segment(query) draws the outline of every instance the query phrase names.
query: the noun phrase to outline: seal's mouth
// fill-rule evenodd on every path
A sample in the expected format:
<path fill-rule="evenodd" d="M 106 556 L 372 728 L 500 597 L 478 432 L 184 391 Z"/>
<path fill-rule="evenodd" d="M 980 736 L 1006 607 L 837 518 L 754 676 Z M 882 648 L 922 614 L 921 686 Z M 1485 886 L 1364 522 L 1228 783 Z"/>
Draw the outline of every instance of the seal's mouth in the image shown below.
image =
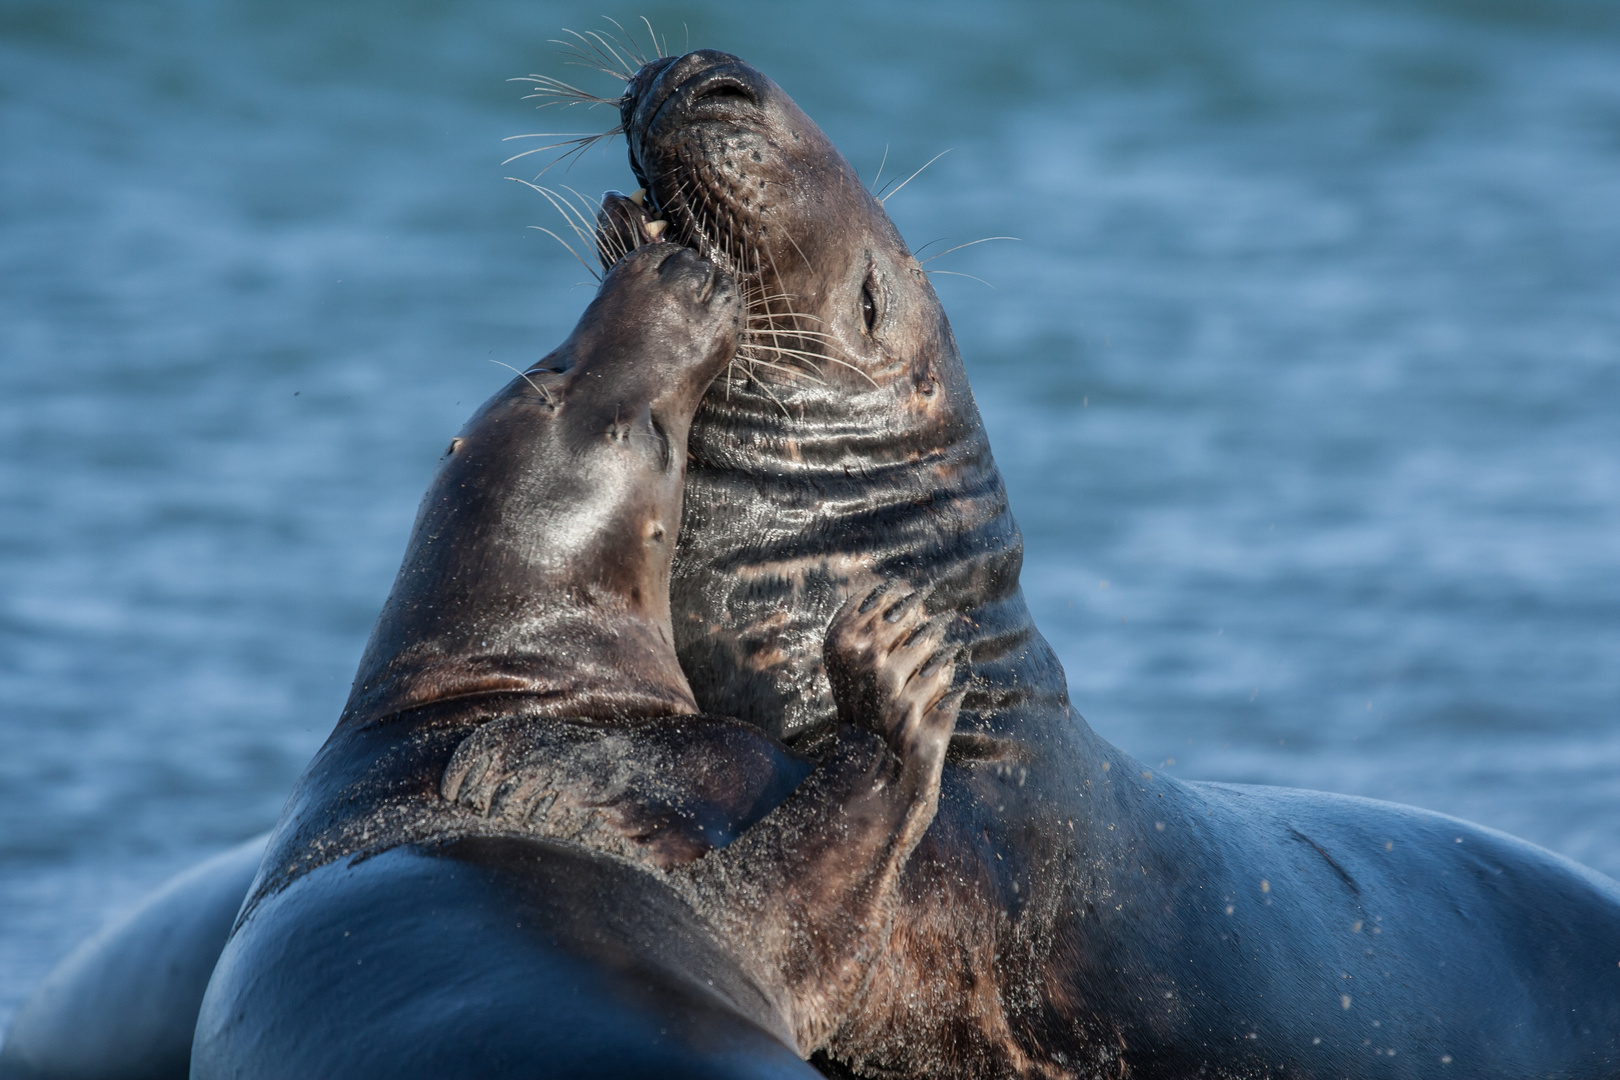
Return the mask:
<path fill-rule="evenodd" d="M 740 276 L 736 258 L 713 236 L 708 233 L 689 215 L 670 214 L 659 207 L 655 197 L 647 188 L 643 187 L 628 195 L 612 190 L 604 193 L 599 215 L 597 239 L 604 266 L 609 266 L 637 247 L 649 243 L 671 243 L 691 250 L 727 273 Z"/>
<path fill-rule="evenodd" d="M 647 191 L 643 188 L 628 196 L 613 190 L 604 193 L 597 216 L 595 237 L 599 258 L 604 268 L 609 268 L 631 252 L 648 243 L 668 242 L 668 221 L 655 216 L 654 208 L 648 204 Z M 684 244 L 701 255 L 703 250 L 692 244 Z"/>
<path fill-rule="evenodd" d="M 821 249 L 795 230 L 795 201 L 806 184 L 834 178 L 810 147 L 832 148 L 775 84 L 736 56 L 710 49 L 647 62 L 630 78 L 620 102 L 620 126 L 628 145 L 630 167 L 640 187 L 635 196 L 665 240 L 688 247 L 724 270 L 736 281 L 746 308 L 736 363 L 726 370 L 727 388 L 750 384 L 785 413 L 780 393 L 827 382 L 833 368 L 848 369 L 871 381 L 829 332 L 815 280 L 822 270 L 810 262 Z"/>
<path fill-rule="evenodd" d="M 731 278 L 743 300 L 744 323 L 734 361 L 721 375 L 728 399 L 735 390 L 757 391 L 768 409 L 788 412 L 783 400 L 816 384 L 832 384 L 835 369 L 876 386 L 859 354 L 870 351 L 873 303 L 860 295 L 870 257 L 828 199 L 842 206 L 859 202 L 845 189 L 865 188 L 821 132 L 774 83 L 732 54 L 701 50 L 648 61 L 626 76 L 625 92 L 613 101 L 621 121 L 608 134 L 624 134 L 637 187 L 630 196 L 609 191 L 596 213 L 594 244 L 605 268 L 646 242 L 667 242 L 689 248 Z M 836 242 L 821 234 L 830 219 L 839 222 Z M 576 224 L 589 225 L 588 210 Z M 846 253 L 862 265 L 845 264 Z"/>

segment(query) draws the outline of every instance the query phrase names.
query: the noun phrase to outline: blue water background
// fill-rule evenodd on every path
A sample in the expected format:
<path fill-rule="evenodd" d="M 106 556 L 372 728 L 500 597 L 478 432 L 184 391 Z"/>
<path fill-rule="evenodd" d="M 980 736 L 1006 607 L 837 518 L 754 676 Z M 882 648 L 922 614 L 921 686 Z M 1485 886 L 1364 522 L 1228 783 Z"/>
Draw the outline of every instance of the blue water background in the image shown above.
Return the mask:
<path fill-rule="evenodd" d="M 776 77 L 869 177 L 902 175 L 950 149 L 888 204 L 913 247 L 1013 234 L 939 258 L 936 283 L 950 311 L 1028 546 L 1024 589 L 1090 723 L 1151 765 L 1179 776 L 1322 787 L 1424 805 L 1515 832 L 1616 875 L 1620 860 L 1620 7 L 1601 0 L 1257 0 L 893 5 L 845 1 L 799 6 L 658 3 L 606 13 L 647 17 L 673 42 L 733 49 Z M 533 225 L 558 226 L 539 197 L 502 177 L 533 175 L 532 159 L 503 167 L 508 134 L 607 127 L 609 114 L 537 115 L 508 77 L 543 71 L 613 90 L 546 44 L 564 27 L 601 28 L 601 8 L 572 3 L 4 2 L 0 23 L 0 1023 L 72 944 L 167 875 L 272 823 L 290 784 L 334 721 L 434 460 L 471 408 L 522 367 L 560 341 L 590 296 L 585 272 Z M 588 193 L 631 185 L 619 142 L 558 178 Z"/>

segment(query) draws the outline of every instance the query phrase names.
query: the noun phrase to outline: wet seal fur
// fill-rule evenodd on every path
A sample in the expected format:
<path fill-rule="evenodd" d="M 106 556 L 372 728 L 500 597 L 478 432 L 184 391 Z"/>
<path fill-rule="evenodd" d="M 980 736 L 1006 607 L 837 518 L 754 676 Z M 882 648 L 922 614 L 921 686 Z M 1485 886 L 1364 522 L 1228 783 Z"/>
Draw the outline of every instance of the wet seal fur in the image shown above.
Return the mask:
<path fill-rule="evenodd" d="M 1620 884 L 1504 834 L 1417 809 L 1312 792 L 1180 781 L 1154 773 L 1098 737 L 1069 705 L 1062 667 L 1034 626 L 1018 586 L 1023 548 L 944 313 L 925 275 L 877 201 L 812 121 L 770 80 L 731 54 L 701 51 L 649 63 L 631 78 L 620 108 L 633 170 L 675 241 L 690 245 L 735 272 L 750 303 L 737 366 L 707 396 L 692 427 L 685 516 L 671 582 L 676 645 L 700 707 L 750 721 L 808 754 L 829 743 L 839 712 L 817 642 L 866 575 L 903 575 L 927 589 L 929 610 L 955 614 L 962 710 L 935 820 L 904 871 L 902 912 L 868 986 L 815 1062 L 828 1074 L 881 1077 L 1127 1076 L 1137 1078 L 1305 1076 L 1612 1077 L 1620 1072 Z M 799 359 L 802 379 L 748 358 L 783 364 Z"/>
<path fill-rule="evenodd" d="M 192 1077 L 528 1075 L 565 1076 L 813 1076 L 801 1059 L 824 1042 L 862 987 L 891 927 L 899 870 L 931 818 L 956 707 L 945 619 L 930 619 L 903 585 L 866 591 L 848 606 L 825 642 L 845 716 L 828 752 L 813 764 L 748 724 L 699 712 L 675 656 L 668 616 L 668 574 L 681 507 L 690 419 L 705 389 L 733 354 L 741 305 L 729 277 L 686 248 L 651 242 L 617 263 L 566 344 L 487 403 L 452 444 L 421 508 L 400 573 L 368 646 L 344 715 L 294 790 L 200 1008 L 191 1062 Z"/>

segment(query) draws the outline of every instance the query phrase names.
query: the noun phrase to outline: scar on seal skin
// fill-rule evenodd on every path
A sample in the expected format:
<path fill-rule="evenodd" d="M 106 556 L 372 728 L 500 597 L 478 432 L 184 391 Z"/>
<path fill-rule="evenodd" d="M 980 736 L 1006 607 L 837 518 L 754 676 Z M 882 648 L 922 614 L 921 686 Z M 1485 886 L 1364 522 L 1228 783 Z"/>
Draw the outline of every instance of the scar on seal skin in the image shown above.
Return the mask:
<path fill-rule="evenodd" d="M 703 50 L 650 62 L 631 77 L 619 107 L 632 170 L 672 241 L 693 247 L 734 273 L 748 305 L 736 363 L 706 396 L 692 425 L 685 510 L 670 586 L 676 647 L 700 708 L 750 722 L 810 754 L 838 731 L 849 691 L 823 659 L 822 634 L 869 574 L 906 577 L 933 612 L 958 614 L 946 637 L 961 648 L 954 684 L 964 697 L 934 820 L 902 873 L 902 906 L 866 989 L 815 1063 L 832 1075 L 887 1077 L 1121 1076 L 1148 1078 L 1409 1075 L 1443 1068 L 1447 1077 L 1620 1076 L 1620 958 L 1591 943 L 1620 941 L 1620 885 L 1541 849 L 1474 825 L 1413 809 L 1320 793 L 1180 781 L 1152 771 L 1097 736 L 1070 706 L 1063 669 L 1033 623 L 1019 587 L 1023 547 L 946 316 L 924 272 L 875 198 L 819 129 L 775 83 L 734 55 Z"/>
<path fill-rule="evenodd" d="M 402 568 L 361 663 L 347 709 L 290 800 L 200 1009 L 192 1076 L 441 1075 L 444 1071 L 574 1075 L 814 1075 L 803 1063 L 845 1019 L 892 927 L 900 870 L 932 818 L 957 705 L 949 616 L 929 615 L 918 593 L 894 584 L 853 599 L 827 635 L 827 664 L 840 680 L 841 719 L 816 762 L 796 754 L 752 725 L 699 712 L 676 658 L 668 612 L 669 565 L 680 515 L 690 419 L 709 384 L 734 355 L 741 304 L 729 275 L 685 247 L 659 242 L 626 198 L 611 195 L 603 208 L 605 256 L 624 243 L 619 224 L 644 242 L 614 265 L 568 342 L 485 404 L 453 444 L 422 506 Z"/>

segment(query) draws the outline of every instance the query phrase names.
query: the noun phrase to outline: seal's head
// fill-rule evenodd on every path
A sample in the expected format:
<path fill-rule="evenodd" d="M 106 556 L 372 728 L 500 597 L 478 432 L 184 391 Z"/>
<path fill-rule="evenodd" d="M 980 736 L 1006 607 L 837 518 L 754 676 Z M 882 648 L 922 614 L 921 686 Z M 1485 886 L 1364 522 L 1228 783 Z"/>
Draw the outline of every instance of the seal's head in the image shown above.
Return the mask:
<path fill-rule="evenodd" d="M 820 652 L 827 625 L 846 598 L 872 578 L 905 577 L 929 589 L 931 610 L 1016 606 L 1021 547 L 943 308 L 926 275 L 878 201 L 821 131 L 776 84 L 732 54 L 699 51 L 649 62 L 630 81 L 619 106 L 632 169 L 667 226 L 663 235 L 726 267 L 738 280 L 748 309 L 735 363 L 707 396 L 694 424 L 685 521 L 675 561 L 672 600 L 680 659 L 705 710 L 743 717 L 787 739 L 826 737 L 835 715 Z M 964 706 L 964 727 L 972 728 L 977 713 L 997 707 L 996 677 L 976 679 Z M 974 634 L 1001 635 L 1003 620 L 995 611 L 973 618 Z"/>
<path fill-rule="evenodd" d="M 568 340 L 526 374 L 541 400 L 529 402 L 540 423 L 518 436 L 549 448 L 533 477 L 552 513 L 528 518 L 531 539 L 545 550 L 547 560 L 572 590 L 592 582 L 631 608 L 667 620 L 668 562 L 679 523 L 688 431 L 700 398 L 733 352 L 741 308 L 735 285 L 723 271 L 688 248 L 655 242 L 634 251 L 614 266 Z"/>
<path fill-rule="evenodd" d="M 692 246 L 734 273 L 743 285 L 750 316 L 738 357 L 779 397 L 795 385 L 850 384 L 916 398 L 911 407 L 927 409 L 936 397 L 940 351 L 954 351 L 942 309 L 923 271 L 881 206 L 822 132 L 775 83 L 734 55 L 705 50 L 651 62 L 633 77 L 619 106 L 633 170 L 655 207 L 671 221 L 670 238 Z"/>
<path fill-rule="evenodd" d="M 451 698 L 506 692 L 546 699 L 554 715 L 607 716 L 697 712 L 674 655 L 669 624 L 670 562 L 680 521 L 689 427 L 701 397 L 735 352 L 741 305 L 733 279 L 710 261 L 680 245 L 653 241 L 615 264 L 567 341 L 484 405 L 454 441 L 423 503 L 401 571 L 363 658 L 345 717 L 359 724 Z"/>

